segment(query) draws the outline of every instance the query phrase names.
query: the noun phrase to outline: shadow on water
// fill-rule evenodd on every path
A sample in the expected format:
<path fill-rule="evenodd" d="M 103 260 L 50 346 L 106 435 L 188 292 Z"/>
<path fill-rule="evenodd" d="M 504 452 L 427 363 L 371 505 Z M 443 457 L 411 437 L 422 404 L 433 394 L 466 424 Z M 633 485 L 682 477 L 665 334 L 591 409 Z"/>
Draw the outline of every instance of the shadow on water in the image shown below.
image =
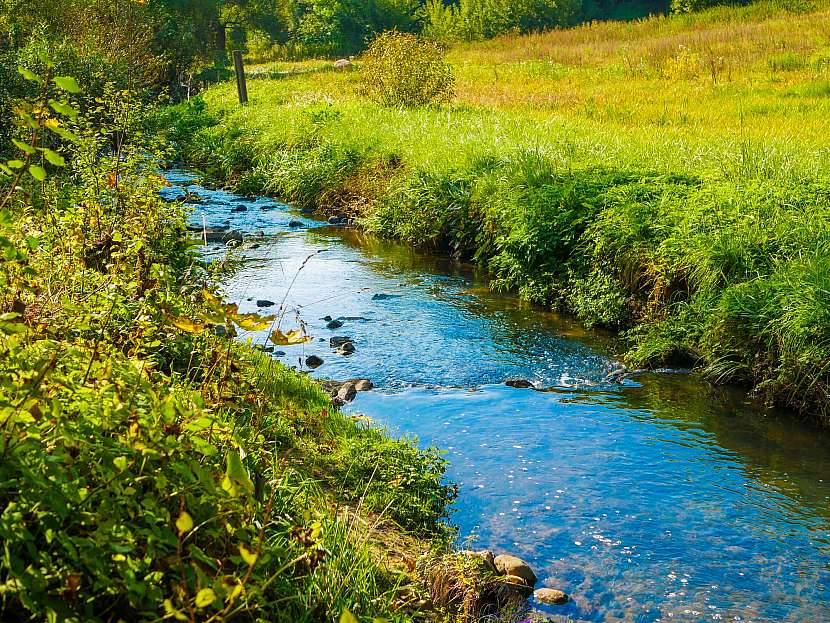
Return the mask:
<path fill-rule="evenodd" d="M 226 287 L 228 297 L 239 302 L 243 311 L 256 311 L 258 300 L 286 301 L 287 326 L 302 317 L 316 341 L 284 350 L 281 361 L 301 368 L 306 355 L 318 354 L 326 363 L 312 374 L 325 378 L 371 378 L 380 390 L 360 395 L 350 409 L 367 415 L 397 434 L 418 436 L 420 443 L 446 449 L 450 476 L 462 488 L 454 518 L 464 539 L 474 539 L 479 546 L 516 553 L 532 563 L 543 583 L 568 590 L 574 598 L 567 606 L 548 610 L 576 621 L 691 622 L 707 621 L 808 622 L 830 621 L 830 438 L 827 433 L 782 415 L 761 410 L 738 391 L 711 386 L 692 374 L 644 373 L 615 384 L 607 378 L 618 366 L 614 336 L 581 328 L 577 323 L 488 290 L 485 276 L 469 266 L 305 219 L 297 227 L 296 214 L 266 198 L 246 199 L 247 212 L 231 212 L 239 197 L 192 187 L 207 200 L 195 208 L 191 222 L 263 234 L 240 251 L 247 262 Z M 332 336 L 351 336 L 358 351 L 348 358 L 335 354 L 328 342 Z M 509 377 L 528 378 L 551 391 L 516 390 L 501 384 Z M 243 336 L 265 346 L 266 333 Z M 342 327 L 327 329 L 327 318 L 341 318 Z M 208 247 L 205 255 L 225 253 L 219 247 Z M 293 282 L 304 259 L 315 254 Z M 187 177 L 172 177 L 173 182 L 187 184 Z"/>

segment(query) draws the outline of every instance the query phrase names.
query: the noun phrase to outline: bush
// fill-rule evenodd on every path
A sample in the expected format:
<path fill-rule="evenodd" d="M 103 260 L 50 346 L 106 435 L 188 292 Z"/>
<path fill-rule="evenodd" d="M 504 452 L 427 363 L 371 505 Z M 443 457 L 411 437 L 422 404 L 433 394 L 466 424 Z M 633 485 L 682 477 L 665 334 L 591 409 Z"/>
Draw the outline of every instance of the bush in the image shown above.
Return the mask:
<path fill-rule="evenodd" d="M 423 40 L 413 35 L 389 30 L 375 39 L 363 57 L 363 75 L 365 92 L 372 99 L 386 106 L 418 106 L 449 101 L 454 95 L 454 77 L 450 65 L 444 61 L 442 52 L 437 44 Z"/>

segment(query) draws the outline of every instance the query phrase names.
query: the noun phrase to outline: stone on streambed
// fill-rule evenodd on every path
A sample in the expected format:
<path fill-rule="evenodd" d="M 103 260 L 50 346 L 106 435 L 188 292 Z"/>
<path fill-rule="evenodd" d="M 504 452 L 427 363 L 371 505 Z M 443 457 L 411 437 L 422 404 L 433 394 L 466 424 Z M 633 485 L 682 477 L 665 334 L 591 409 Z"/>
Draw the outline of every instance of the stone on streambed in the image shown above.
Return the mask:
<path fill-rule="evenodd" d="M 292 220 L 288 223 L 288 227 L 293 228 L 299 228 L 304 227 L 304 223 L 302 221 L 298 220 Z"/>
<path fill-rule="evenodd" d="M 504 384 L 510 387 L 521 389 L 530 389 L 535 387 L 533 383 L 526 379 L 520 379 L 510 379 L 506 380 Z"/>
<path fill-rule="evenodd" d="M 346 356 L 350 355 L 356 352 L 356 349 L 352 342 L 346 342 L 339 347 L 336 352 L 341 355 Z"/>
<path fill-rule="evenodd" d="M 363 392 L 370 391 L 374 388 L 374 384 L 370 380 L 366 379 L 362 379 L 355 382 L 355 387 L 358 392 Z"/>
<path fill-rule="evenodd" d="M 329 329 L 333 330 L 338 329 L 342 327 L 344 323 L 340 320 L 339 319 L 335 320 L 333 319 L 328 322 L 326 326 Z"/>
<path fill-rule="evenodd" d="M 570 598 L 565 592 L 556 589 L 546 588 L 542 588 L 534 591 L 534 598 L 541 603 L 549 605 L 562 605 L 568 602 Z"/>
<path fill-rule="evenodd" d="M 202 232 L 208 243 L 214 243 L 221 242 L 226 244 L 230 241 L 234 241 L 241 243 L 244 239 L 242 232 L 235 230 L 229 230 L 223 226 L 218 228 L 209 228 L 205 230 L 199 230 Z"/>
<path fill-rule="evenodd" d="M 312 356 L 307 357 L 305 363 L 308 368 L 313 369 L 318 368 L 323 365 L 324 361 L 323 359 L 315 355 L 310 355 Z"/>
<path fill-rule="evenodd" d="M 529 565 L 521 559 L 515 556 L 502 554 L 494 558 L 494 563 L 499 573 L 506 576 L 511 576 L 520 578 L 528 587 L 532 588 L 536 583 L 538 579 Z"/>
<path fill-rule="evenodd" d="M 336 336 L 331 338 L 329 342 L 331 348 L 336 349 L 342 347 L 345 343 L 350 343 L 354 340 L 350 337 L 344 336 Z"/>
<path fill-rule="evenodd" d="M 249 208 L 245 205 L 239 205 L 239 206 L 232 208 L 231 212 L 234 213 L 240 213 L 247 212 Z"/>
<path fill-rule="evenodd" d="M 393 294 L 381 293 L 373 295 L 372 300 L 376 301 L 391 300 L 401 298 L 401 295 Z"/>
<path fill-rule="evenodd" d="M 264 299 L 256 300 L 256 304 L 258 308 L 265 308 L 272 307 L 276 304 L 272 301 Z"/>

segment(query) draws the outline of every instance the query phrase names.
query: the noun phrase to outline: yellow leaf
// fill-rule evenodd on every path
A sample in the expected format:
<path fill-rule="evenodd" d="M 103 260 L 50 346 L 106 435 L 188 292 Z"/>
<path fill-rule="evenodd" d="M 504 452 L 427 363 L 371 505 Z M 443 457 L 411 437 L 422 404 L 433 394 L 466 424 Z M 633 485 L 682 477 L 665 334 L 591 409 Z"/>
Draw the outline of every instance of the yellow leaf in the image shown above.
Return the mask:
<path fill-rule="evenodd" d="M 273 331 L 269 337 L 270 340 L 273 344 L 282 346 L 304 344 L 312 341 L 312 336 L 304 335 L 302 331 L 298 329 L 292 330 L 287 333 L 284 333 L 278 329 Z"/>
<path fill-rule="evenodd" d="M 359 623 L 357 618 L 347 609 L 344 609 L 339 620 L 339 623 Z"/>
<path fill-rule="evenodd" d="M 176 521 L 176 526 L 178 530 L 179 535 L 182 535 L 192 530 L 194 526 L 194 523 L 192 518 L 186 511 L 182 511 L 180 515 Z"/>
<path fill-rule="evenodd" d="M 240 554 L 243 559 L 249 566 L 253 566 L 256 562 L 258 557 L 256 553 L 249 551 L 243 544 L 239 544 L 239 550 Z"/>
<path fill-rule="evenodd" d="M 194 321 L 187 318 L 179 317 L 175 317 L 169 314 L 164 314 L 165 318 L 172 324 L 183 331 L 190 333 L 203 333 L 207 327 L 205 324 Z"/>
<path fill-rule="evenodd" d="M 239 314 L 234 319 L 241 328 L 248 331 L 258 331 L 268 329 L 273 323 L 276 318 L 275 316 L 260 316 L 256 314 Z"/>
<path fill-rule="evenodd" d="M 195 605 L 199 608 L 204 608 L 214 603 L 216 597 L 215 593 L 212 589 L 208 588 L 204 588 L 199 591 L 196 596 L 195 601 Z"/>
<path fill-rule="evenodd" d="M 228 598 L 230 600 L 235 600 L 239 595 L 243 593 L 244 589 L 244 585 L 242 583 L 238 583 L 232 590 Z"/>
<path fill-rule="evenodd" d="M 171 616 L 177 620 L 182 621 L 186 621 L 188 620 L 187 616 L 173 606 L 171 599 L 164 599 L 163 604 L 164 608 L 168 616 Z"/>

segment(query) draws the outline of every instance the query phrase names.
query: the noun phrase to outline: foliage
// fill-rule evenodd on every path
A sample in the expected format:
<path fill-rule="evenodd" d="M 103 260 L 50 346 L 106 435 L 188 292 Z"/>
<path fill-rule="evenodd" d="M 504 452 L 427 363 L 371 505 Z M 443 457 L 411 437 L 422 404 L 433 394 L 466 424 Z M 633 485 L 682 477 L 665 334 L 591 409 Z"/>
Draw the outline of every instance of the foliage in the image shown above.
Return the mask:
<path fill-rule="evenodd" d="M 132 92 L 107 87 L 95 110 L 80 110 L 81 94 L 75 78 L 54 74 L 51 60 L 43 56 L 44 74 L 21 71 L 39 95 L 16 108 L 15 157 L 0 164 L 0 449 L 0 619 L 69 621 L 150 620 L 216 621 L 231 620 L 308 621 L 335 620 L 346 607 L 358 617 L 407 621 L 411 616 L 398 610 L 397 589 L 411 580 L 374 562 L 372 531 L 339 503 L 358 499 L 377 527 L 391 518 L 405 530 L 441 540 L 452 489 L 442 482 L 444 463 L 434 451 L 420 452 L 407 441 L 394 441 L 341 415 L 313 382 L 234 341 L 235 329 L 268 326 L 273 319 L 241 314 L 214 294 L 209 267 L 202 264 L 185 238 L 186 215 L 180 205 L 163 203 L 157 193 L 164 181 L 154 171 L 167 154 L 143 129 L 144 111 Z M 367 454 L 381 479 L 365 472 Z"/>
<path fill-rule="evenodd" d="M 300 201 L 304 206 L 351 212 L 371 232 L 476 261 L 490 270 L 493 286 L 515 290 L 524 298 L 577 314 L 584 322 L 622 329 L 631 346 L 626 356 L 632 365 L 697 364 L 715 381 L 747 383 L 765 398 L 830 420 L 826 285 L 830 198 L 825 120 L 830 110 L 815 72 L 826 49 L 821 35 L 827 8 L 800 17 L 771 3 L 742 8 L 717 8 L 697 15 L 653 18 L 636 24 L 604 23 L 524 38 L 510 37 L 454 48 L 448 55 L 459 78 L 455 103 L 445 107 L 389 108 L 359 96 L 360 77 L 350 73 L 309 72 L 260 83 L 261 99 L 243 112 L 236 109 L 231 87 L 217 87 L 204 95 L 205 108 L 216 124 L 198 132 L 181 147 L 185 156 L 223 176 Z M 693 54 L 703 77 L 714 59 L 724 58 L 725 68 L 717 82 L 666 76 L 667 61 L 678 57 L 681 44 Z M 798 50 L 803 63 L 781 62 L 781 48 L 793 49 L 806 36 L 815 42 Z M 745 38 L 738 42 L 731 35 L 738 22 Z M 786 81 L 770 79 L 772 72 L 786 72 Z"/>
<path fill-rule="evenodd" d="M 371 44 L 363 57 L 362 71 L 365 91 L 369 98 L 388 106 L 418 106 L 449 101 L 453 97 L 454 79 L 451 67 L 444 60 L 440 48 L 435 44 L 409 34 L 390 31 L 379 35 Z"/>
<path fill-rule="evenodd" d="M 424 35 L 443 41 L 462 40 L 470 41 L 491 38 L 512 31 L 523 33 L 539 31 L 568 24 L 574 17 L 580 7 L 578 3 L 571 0 L 459 0 L 459 4 L 447 4 L 440 0 L 430 0 L 426 5 Z"/>

